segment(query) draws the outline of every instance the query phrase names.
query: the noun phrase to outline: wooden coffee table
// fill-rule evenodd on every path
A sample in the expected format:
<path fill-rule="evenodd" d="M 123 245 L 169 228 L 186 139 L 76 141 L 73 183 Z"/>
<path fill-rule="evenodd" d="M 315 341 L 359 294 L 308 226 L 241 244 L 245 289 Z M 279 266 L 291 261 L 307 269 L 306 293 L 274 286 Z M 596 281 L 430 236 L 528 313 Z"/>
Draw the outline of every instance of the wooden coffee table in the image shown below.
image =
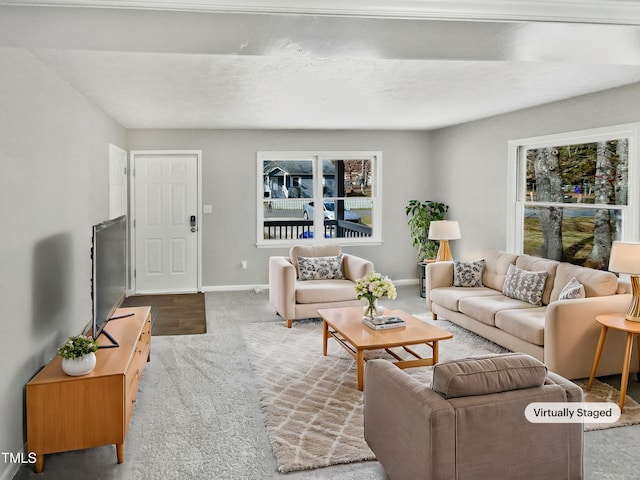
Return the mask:
<path fill-rule="evenodd" d="M 453 338 L 451 333 L 420 320 L 400 310 L 385 310 L 384 315 L 394 315 L 402 318 L 406 323 L 405 327 L 381 330 L 374 330 L 365 325 L 362 319 L 363 315 L 363 307 L 342 307 L 344 308 L 321 309 L 317 311 L 323 320 L 323 355 L 327 356 L 327 344 L 330 336 L 336 339 L 340 345 L 356 359 L 357 369 L 358 389 L 362 391 L 364 384 L 364 350 L 385 350 L 398 361 L 393 363 L 401 369 L 414 367 L 435 365 L 438 361 L 438 341 Z M 432 354 L 431 358 L 424 358 L 408 347 L 421 344 L 425 344 L 431 348 Z M 413 358 L 406 360 L 390 349 L 400 347 Z"/>

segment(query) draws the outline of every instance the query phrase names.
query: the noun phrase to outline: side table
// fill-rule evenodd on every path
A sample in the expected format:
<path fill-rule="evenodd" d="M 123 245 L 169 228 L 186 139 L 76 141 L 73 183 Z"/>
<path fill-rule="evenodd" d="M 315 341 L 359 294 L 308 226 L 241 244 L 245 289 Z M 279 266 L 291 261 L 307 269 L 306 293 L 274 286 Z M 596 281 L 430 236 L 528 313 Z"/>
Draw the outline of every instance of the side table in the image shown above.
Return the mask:
<path fill-rule="evenodd" d="M 434 260 L 427 260 L 418 263 L 419 283 L 419 289 L 421 297 L 426 298 L 426 269 L 428 264 L 436 261 Z"/>
<path fill-rule="evenodd" d="M 621 381 L 619 408 L 622 413 L 623 410 L 628 383 L 633 344 L 633 338 L 635 335 L 640 357 L 640 322 L 634 322 L 626 320 L 624 313 L 613 313 L 609 314 L 602 314 L 595 317 L 597 321 L 602 327 L 587 387 L 587 392 L 591 389 L 600 359 L 609 328 L 625 332 L 627 334 Z"/>

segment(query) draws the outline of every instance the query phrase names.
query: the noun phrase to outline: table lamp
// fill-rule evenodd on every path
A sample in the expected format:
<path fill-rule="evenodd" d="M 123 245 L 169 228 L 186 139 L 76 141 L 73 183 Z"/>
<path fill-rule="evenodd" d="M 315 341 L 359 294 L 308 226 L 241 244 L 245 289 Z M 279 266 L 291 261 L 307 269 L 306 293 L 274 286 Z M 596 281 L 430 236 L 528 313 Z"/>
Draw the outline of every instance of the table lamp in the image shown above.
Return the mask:
<path fill-rule="evenodd" d="M 640 242 L 621 242 L 615 241 L 612 245 L 611 253 L 609 261 L 609 270 L 618 273 L 629 274 L 632 288 L 632 300 L 625 317 L 626 319 L 631 321 L 640 322 Z"/>
<path fill-rule="evenodd" d="M 432 221 L 429 228 L 428 237 L 431 240 L 436 240 L 440 241 L 439 249 L 437 254 L 436 261 L 448 261 L 452 260 L 451 252 L 449 246 L 448 240 L 460 239 L 461 235 L 459 225 L 457 221 L 451 221 L 444 220 L 440 221 Z"/>

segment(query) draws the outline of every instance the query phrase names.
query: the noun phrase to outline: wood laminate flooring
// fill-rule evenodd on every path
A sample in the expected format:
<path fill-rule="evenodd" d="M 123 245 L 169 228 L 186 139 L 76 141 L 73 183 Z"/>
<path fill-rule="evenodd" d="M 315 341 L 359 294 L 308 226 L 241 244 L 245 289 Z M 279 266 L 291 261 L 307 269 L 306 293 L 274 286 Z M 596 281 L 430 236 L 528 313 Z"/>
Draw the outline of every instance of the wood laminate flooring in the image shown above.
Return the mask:
<path fill-rule="evenodd" d="M 151 306 L 151 333 L 156 336 L 167 335 L 183 335 L 202 334 L 206 333 L 206 324 L 205 301 L 203 292 L 193 294 L 138 295 L 129 297 L 124 300 L 122 307 L 145 306 Z"/>

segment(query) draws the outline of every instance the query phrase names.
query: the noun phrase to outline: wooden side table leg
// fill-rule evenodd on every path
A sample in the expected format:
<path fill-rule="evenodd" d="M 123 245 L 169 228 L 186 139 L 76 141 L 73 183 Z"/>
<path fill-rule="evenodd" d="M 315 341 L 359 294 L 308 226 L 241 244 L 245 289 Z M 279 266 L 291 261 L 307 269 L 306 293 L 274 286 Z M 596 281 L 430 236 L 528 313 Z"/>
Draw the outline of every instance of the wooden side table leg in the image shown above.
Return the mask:
<path fill-rule="evenodd" d="M 633 345 L 633 333 L 627 333 L 627 337 L 624 360 L 621 382 L 620 395 L 620 402 L 619 404 L 621 412 L 623 411 L 625 400 L 626 393 L 628 385 L 628 381 L 630 366 L 631 357 Z"/>
<path fill-rule="evenodd" d="M 364 382 L 364 363 L 363 350 L 357 350 L 356 358 L 357 366 L 357 373 L 358 389 L 363 392 Z"/>
<path fill-rule="evenodd" d="M 601 356 L 607 333 L 609 327 L 603 326 L 601 332 L 597 346 L 595 355 L 589 379 L 586 390 L 590 392 L 593 382 Z"/>

